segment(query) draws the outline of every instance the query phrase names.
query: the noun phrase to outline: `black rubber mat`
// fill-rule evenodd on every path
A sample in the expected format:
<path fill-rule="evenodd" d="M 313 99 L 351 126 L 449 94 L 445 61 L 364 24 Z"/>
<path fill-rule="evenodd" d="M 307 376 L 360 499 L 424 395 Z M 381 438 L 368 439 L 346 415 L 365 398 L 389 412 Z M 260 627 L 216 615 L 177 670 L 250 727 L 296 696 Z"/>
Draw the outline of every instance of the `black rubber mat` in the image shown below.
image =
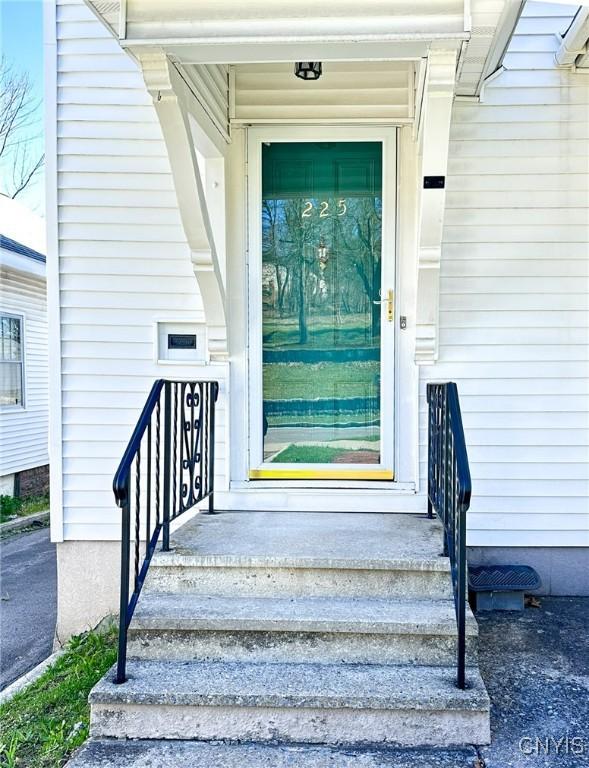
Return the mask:
<path fill-rule="evenodd" d="M 537 573 L 532 567 L 523 565 L 486 565 L 484 566 L 469 566 L 468 573 L 469 589 L 476 592 L 483 591 L 499 591 L 534 590 L 541 586 L 541 581 Z"/>

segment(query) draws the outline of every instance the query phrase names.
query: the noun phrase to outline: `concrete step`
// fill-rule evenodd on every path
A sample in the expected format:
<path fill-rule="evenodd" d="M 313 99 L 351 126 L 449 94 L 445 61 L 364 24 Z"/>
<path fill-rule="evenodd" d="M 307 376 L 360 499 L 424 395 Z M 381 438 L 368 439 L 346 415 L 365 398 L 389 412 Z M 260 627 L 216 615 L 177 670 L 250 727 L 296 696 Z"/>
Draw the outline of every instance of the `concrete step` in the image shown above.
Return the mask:
<path fill-rule="evenodd" d="M 341 598 L 328 597 L 278 598 L 204 596 L 188 594 L 145 593 L 140 600 L 130 627 L 128 653 L 130 658 L 150 659 L 240 661 L 296 662 L 403 664 L 451 666 L 456 658 L 456 621 L 453 601 L 411 600 L 391 600 L 380 598 Z M 467 652 L 470 663 L 476 663 L 477 624 L 471 614 L 467 623 Z"/>
<path fill-rule="evenodd" d="M 350 664 L 311 664 L 129 661 L 128 681 L 120 686 L 113 682 L 113 669 L 91 691 L 91 735 L 100 738 L 129 738 L 223 740 L 282 743 L 361 744 L 392 744 L 406 746 L 445 746 L 489 743 L 489 699 L 477 669 L 469 669 L 469 690 L 462 691 L 455 688 L 455 668 Z"/>
<path fill-rule="evenodd" d="M 176 531 L 172 538 L 172 551 L 168 553 L 157 552 L 152 560 L 145 588 L 152 591 L 234 596 L 293 596 L 371 597 L 443 599 L 451 597 L 449 558 L 440 557 L 442 537 L 440 523 L 418 515 L 232 512 L 210 516 L 198 515 Z"/>
<path fill-rule="evenodd" d="M 252 768 L 460 768 L 474 765 L 477 755 L 474 747 L 446 749 L 436 748 L 361 748 L 355 749 L 305 745 L 235 744 L 189 741 L 141 740 L 131 741 L 90 739 L 67 765 L 67 768 L 161 768 Z"/>
<path fill-rule="evenodd" d="M 340 597 L 366 597 L 425 599 L 447 599 L 451 597 L 450 567 L 448 559 L 440 557 L 429 560 L 415 559 L 367 560 L 361 559 L 333 560 L 318 558 L 250 557 L 185 555 L 172 552 L 154 555 L 144 589 L 153 592 L 183 592 L 192 594 L 229 596 Z"/>

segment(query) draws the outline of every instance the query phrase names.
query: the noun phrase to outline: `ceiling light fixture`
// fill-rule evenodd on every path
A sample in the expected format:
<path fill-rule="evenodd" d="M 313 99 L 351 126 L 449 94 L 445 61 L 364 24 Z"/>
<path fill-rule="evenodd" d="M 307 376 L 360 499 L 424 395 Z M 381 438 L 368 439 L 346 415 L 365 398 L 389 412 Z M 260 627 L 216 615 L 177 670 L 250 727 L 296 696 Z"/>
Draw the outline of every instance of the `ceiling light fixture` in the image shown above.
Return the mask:
<path fill-rule="evenodd" d="M 294 72 L 296 76 L 304 80 L 318 80 L 322 73 L 322 62 L 296 62 Z"/>

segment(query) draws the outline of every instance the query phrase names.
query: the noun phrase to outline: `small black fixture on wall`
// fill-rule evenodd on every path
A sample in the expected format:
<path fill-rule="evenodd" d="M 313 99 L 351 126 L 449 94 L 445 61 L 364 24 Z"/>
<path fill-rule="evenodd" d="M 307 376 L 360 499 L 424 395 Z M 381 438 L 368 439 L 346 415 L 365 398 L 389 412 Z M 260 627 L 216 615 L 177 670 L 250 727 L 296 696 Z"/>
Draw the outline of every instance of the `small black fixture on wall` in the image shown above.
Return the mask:
<path fill-rule="evenodd" d="M 318 80 L 322 73 L 322 62 L 296 62 L 294 72 L 296 76 L 304 80 Z"/>

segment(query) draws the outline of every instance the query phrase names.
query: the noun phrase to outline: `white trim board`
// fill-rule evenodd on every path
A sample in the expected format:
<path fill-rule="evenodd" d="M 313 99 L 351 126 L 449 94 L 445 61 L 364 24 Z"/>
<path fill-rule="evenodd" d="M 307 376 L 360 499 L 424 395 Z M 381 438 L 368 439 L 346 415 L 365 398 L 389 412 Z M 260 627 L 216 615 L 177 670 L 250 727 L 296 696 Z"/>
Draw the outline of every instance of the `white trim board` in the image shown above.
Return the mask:
<path fill-rule="evenodd" d="M 45 167 L 47 241 L 46 251 L 47 308 L 49 367 L 49 447 L 51 502 L 50 518 L 52 542 L 64 541 L 63 498 L 62 413 L 61 299 L 60 294 L 57 183 L 57 62 L 56 3 L 48 2 L 43 4 L 45 86 L 44 91 Z"/>
<path fill-rule="evenodd" d="M 342 512 L 400 513 L 405 512 L 426 513 L 426 498 L 409 490 L 385 490 L 381 488 L 350 488 L 347 483 L 342 483 L 339 488 L 313 488 L 305 486 L 294 489 L 285 487 L 284 481 L 275 481 L 276 488 L 258 487 L 260 481 L 256 481 L 256 489 L 236 490 L 215 494 L 215 507 L 218 511 L 227 510 L 259 511 Z"/>
<path fill-rule="evenodd" d="M 396 440 L 397 452 L 395 458 L 396 480 L 387 484 L 390 490 L 381 491 L 384 500 L 405 483 L 413 490 L 419 490 L 418 419 L 418 369 L 414 362 L 414 344 L 416 277 L 415 260 L 416 238 L 416 199 L 417 155 L 411 127 L 404 127 L 397 131 L 397 259 L 396 331 L 397 369 L 395 373 L 397 396 Z M 229 327 L 230 375 L 232 397 L 230 403 L 231 442 L 229 448 L 229 478 L 232 490 L 247 487 L 253 503 L 260 480 L 249 481 L 247 454 L 243 449 L 248 440 L 248 379 L 247 360 L 249 353 L 247 327 L 247 237 L 248 225 L 246 189 L 249 170 L 247 160 L 247 130 L 241 126 L 235 128 L 228 158 L 228 220 L 232 221 L 227 244 L 228 268 L 227 297 L 231 320 Z M 397 321 L 400 315 L 407 317 L 407 329 L 400 332 Z M 351 486 L 346 484 L 342 491 L 332 490 L 335 499 L 343 497 Z M 276 481 L 272 481 L 275 491 L 277 504 L 280 496 Z M 381 126 L 362 130 L 381 132 L 386 129 Z M 244 503 L 231 497 L 228 503 Z M 374 488 L 379 481 L 370 481 L 369 487 Z M 305 131 L 305 127 L 297 126 L 299 131 Z"/>

